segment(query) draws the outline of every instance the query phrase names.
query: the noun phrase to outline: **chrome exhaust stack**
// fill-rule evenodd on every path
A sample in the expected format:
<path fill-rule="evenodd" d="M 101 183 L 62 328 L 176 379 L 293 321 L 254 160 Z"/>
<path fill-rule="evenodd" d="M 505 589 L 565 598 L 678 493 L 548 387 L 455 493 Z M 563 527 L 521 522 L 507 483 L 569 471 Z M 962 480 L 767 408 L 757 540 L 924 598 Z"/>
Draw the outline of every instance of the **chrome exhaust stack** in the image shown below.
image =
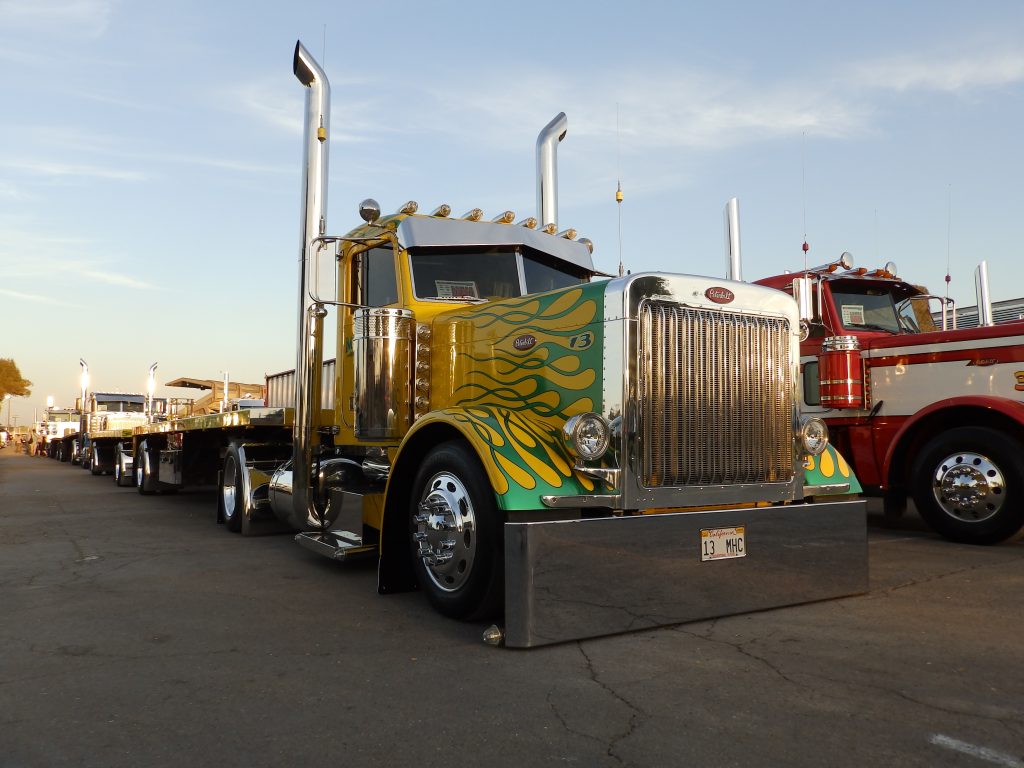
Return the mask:
<path fill-rule="evenodd" d="M 301 43 L 297 41 L 293 61 L 293 73 L 306 88 L 302 183 L 303 191 L 299 267 L 298 320 L 292 458 L 291 466 L 276 471 L 270 485 L 278 491 L 278 498 L 287 501 L 286 487 L 290 485 L 291 509 L 274 505 L 275 513 L 286 518 L 293 528 L 325 530 L 331 522 L 329 503 L 318 504 L 312 493 L 313 473 L 313 442 L 320 424 L 320 411 L 322 399 L 323 319 L 327 313 L 325 308 L 310 297 L 310 282 L 317 239 L 325 233 L 325 215 L 327 206 L 328 140 L 330 125 L 330 85 L 325 72 Z"/>
<path fill-rule="evenodd" d="M 987 261 L 983 260 L 976 269 L 975 274 L 976 293 L 977 297 L 978 321 L 978 326 L 990 326 L 994 325 L 992 307 L 989 290 L 989 284 L 987 268 Z"/>
<path fill-rule="evenodd" d="M 726 278 L 730 280 L 742 281 L 742 267 L 740 243 L 740 233 L 738 199 L 734 197 L 727 202 L 724 212 L 726 255 Z"/>
<path fill-rule="evenodd" d="M 550 225 L 557 231 L 557 147 L 567 134 L 567 118 L 564 112 L 560 112 L 542 130 L 538 136 L 536 144 L 537 186 L 537 214 L 541 230 Z"/>

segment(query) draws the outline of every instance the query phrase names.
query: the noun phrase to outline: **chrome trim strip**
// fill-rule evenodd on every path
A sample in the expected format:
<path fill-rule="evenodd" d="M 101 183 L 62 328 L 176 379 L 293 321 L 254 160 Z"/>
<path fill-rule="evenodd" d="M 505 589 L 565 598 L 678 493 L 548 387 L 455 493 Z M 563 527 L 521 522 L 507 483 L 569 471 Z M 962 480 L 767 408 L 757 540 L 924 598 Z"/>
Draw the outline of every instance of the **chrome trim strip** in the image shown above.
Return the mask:
<path fill-rule="evenodd" d="M 833 484 L 811 485 L 813 486 L 804 485 L 804 497 L 825 494 L 837 494 L 848 493 L 850 490 L 850 483 L 837 483 Z"/>
<path fill-rule="evenodd" d="M 543 504 L 550 508 L 591 508 L 596 507 L 601 508 L 620 509 L 622 497 L 618 495 L 592 495 L 570 496 L 558 496 L 544 495 L 540 497 Z"/>
<path fill-rule="evenodd" d="M 594 467 L 585 466 L 577 463 L 573 467 L 574 471 L 589 477 L 600 480 L 613 487 L 618 487 L 621 470 L 616 468 Z"/>

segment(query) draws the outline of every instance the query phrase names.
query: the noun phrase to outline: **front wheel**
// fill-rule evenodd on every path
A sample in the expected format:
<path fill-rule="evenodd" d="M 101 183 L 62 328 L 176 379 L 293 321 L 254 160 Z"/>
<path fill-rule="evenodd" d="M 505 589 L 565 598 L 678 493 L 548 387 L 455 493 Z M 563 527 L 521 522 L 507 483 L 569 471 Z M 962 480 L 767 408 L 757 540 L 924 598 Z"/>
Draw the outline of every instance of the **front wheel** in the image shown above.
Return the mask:
<path fill-rule="evenodd" d="M 957 542 L 986 545 L 1007 541 L 1024 531 L 1024 446 L 1011 437 L 994 429 L 979 427 L 960 427 L 948 431 L 932 439 L 920 454 L 913 470 L 912 485 L 915 504 L 923 519 L 943 537 Z"/>
<path fill-rule="evenodd" d="M 490 618 L 500 612 L 504 590 L 503 521 L 481 463 L 465 443 L 454 441 L 440 444 L 428 454 L 416 476 L 410 508 L 410 542 L 414 568 L 419 584 L 436 610 L 449 617 L 459 619 Z"/>
<path fill-rule="evenodd" d="M 104 473 L 99 461 L 99 450 L 94 444 L 91 449 L 89 467 L 90 473 L 95 476 Z"/>

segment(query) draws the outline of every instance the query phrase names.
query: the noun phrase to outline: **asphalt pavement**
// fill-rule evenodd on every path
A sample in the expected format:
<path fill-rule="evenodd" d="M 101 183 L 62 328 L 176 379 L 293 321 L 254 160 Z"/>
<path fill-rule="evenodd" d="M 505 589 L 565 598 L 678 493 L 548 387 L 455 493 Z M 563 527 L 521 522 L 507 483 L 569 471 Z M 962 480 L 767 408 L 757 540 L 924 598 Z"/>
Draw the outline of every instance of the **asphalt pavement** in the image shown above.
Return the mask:
<path fill-rule="evenodd" d="M 420 593 L 378 596 L 374 561 L 333 563 L 297 546 L 288 535 L 244 539 L 215 524 L 215 495 L 208 491 L 147 498 L 74 466 L 0 450 L 0 768 L 31 766 L 557 766 L 946 766 L 1024 768 L 1024 542 L 984 549 L 944 542 L 909 514 L 897 528 L 883 528 L 878 513 L 869 514 L 870 593 L 861 596 L 530 650 L 510 650 L 482 644 L 483 624 L 453 622 L 433 613 Z"/>

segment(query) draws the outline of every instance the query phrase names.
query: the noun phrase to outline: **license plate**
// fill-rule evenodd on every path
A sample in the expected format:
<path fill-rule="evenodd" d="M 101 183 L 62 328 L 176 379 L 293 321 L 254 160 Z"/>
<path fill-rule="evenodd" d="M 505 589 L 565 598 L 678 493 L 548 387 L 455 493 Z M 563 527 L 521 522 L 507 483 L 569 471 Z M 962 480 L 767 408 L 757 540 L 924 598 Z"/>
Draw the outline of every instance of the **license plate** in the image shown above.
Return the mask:
<path fill-rule="evenodd" d="M 746 557 L 745 526 L 737 527 L 701 529 L 700 533 L 701 561 L 707 561 Z"/>

